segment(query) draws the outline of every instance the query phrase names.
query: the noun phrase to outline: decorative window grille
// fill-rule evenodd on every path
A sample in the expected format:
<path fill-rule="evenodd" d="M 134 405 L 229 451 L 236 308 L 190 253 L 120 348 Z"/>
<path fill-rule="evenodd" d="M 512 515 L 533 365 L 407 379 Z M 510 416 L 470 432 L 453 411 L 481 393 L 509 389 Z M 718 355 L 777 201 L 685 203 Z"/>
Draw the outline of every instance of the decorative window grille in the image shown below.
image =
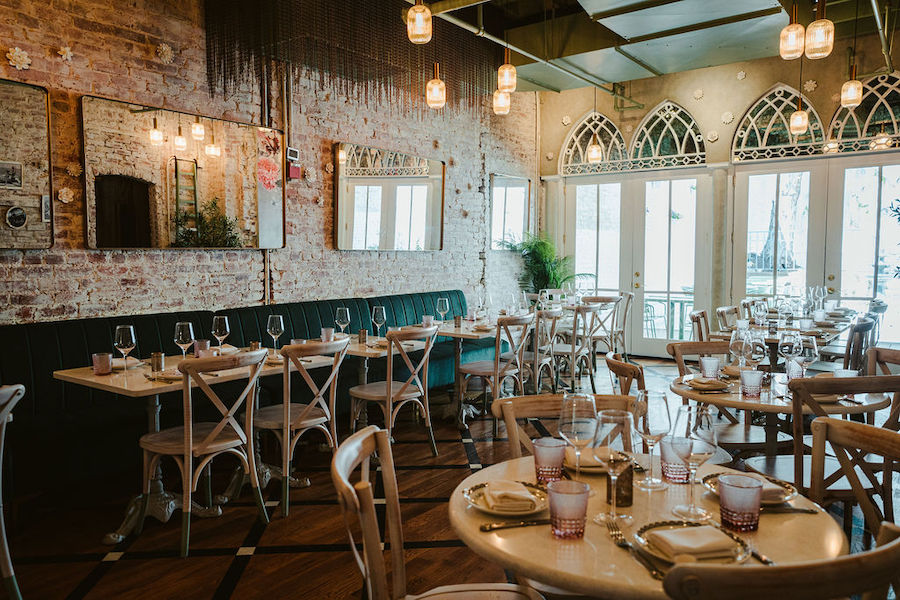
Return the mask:
<path fill-rule="evenodd" d="M 630 169 L 652 169 L 700 165 L 706 162 L 705 148 L 701 131 L 690 113 L 682 107 L 666 99 L 646 115 L 639 127 L 632 144 Z"/>
<path fill-rule="evenodd" d="M 578 175 L 628 170 L 626 147 L 621 133 L 612 121 L 602 114 L 592 111 L 585 116 L 572 130 L 563 144 L 563 150 L 560 156 L 560 174 L 565 175 Z M 598 163 L 587 163 L 586 152 L 595 133 L 603 152 L 603 159 Z"/>
<path fill-rule="evenodd" d="M 423 158 L 396 152 L 377 149 L 369 147 L 347 144 L 345 148 L 346 152 L 346 162 L 342 169 L 345 176 L 362 177 L 409 176 L 427 176 L 429 172 L 428 160 Z"/>
<path fill-rule="evenodd" d="M 732 158 L 734 162 L 783 158 L 821 154 L 824 132 L 819 116 L 806 97 L 802 96 L 804 108 L 809 113 L 809 126 L 804 134 L 797 136 L 791 134 L 789 128 L 790 115 L 797 109 L 799 92 L 784 84 L 779 84 L 760 98 L 744 115 L 737 129 L 733 142 Z"/>
<path fill-rule="evenodd" d="M 839 142 L 839 152 L 869 151 L 872 139 L 882 133 L 894 137 L 900 134 L 900 79 L 896 73 L 873 76 L 863 83 L 863 95 L 860 105 L 852 109 L 841 107 L 836 111 L 828 130 L 828 139 Z"/>

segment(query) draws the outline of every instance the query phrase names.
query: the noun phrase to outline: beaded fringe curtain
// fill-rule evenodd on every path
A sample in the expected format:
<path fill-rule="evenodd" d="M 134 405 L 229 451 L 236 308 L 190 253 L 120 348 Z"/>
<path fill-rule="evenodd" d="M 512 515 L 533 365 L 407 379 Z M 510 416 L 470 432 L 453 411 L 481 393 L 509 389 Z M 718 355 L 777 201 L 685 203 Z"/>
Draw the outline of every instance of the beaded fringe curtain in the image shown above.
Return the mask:
<path fill-rule="evenodd" d="M 425 102 L 425 85 L 433 76 L 433 62 L 440 62 L 441 76 L 447 86 L 447 104 L 443 111 L 481 113 L 486 107 L 485 97 L 496 88 L 496 70 L 502 61 L 501 49 L 496 45 L 434 17 L 434 38 L 426 45 L 415 45 L 408 41 L 401 12 L 411 5 L 401 0 L 264 0 L 260 2 L 241 0 L 206 0 L 207 73 L 210 95 L 218 92 L 231 93 L 242 84 L 264 81 L 273 68 L 286 67 L 294 79 L 311 78 L 323 89 L 357 99 L 366 104 L 379 104 L 421 115 L 430 111 Z"/>

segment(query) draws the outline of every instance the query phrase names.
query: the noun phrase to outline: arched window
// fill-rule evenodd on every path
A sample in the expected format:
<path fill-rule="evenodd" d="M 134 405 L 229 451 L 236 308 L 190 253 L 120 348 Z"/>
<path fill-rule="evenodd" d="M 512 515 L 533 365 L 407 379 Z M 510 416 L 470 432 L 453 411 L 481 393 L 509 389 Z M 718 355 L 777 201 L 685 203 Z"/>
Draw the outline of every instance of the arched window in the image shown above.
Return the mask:
<path fill-rule="evenodd" d="M 698 165 L 705 163 L 705 150 L 702 133 L 690 113 L 680 106 L 666 99 L 646 115 L 639 127 L 634 139 L 631 152 L 631 169 L 648 169 Z"/>
<path fill-rule="evenodd" d="M 429 172 L 429 161 L 423 158 L 398 152 L 384 150 L 353 144 L 343 144 L 340 151 L 344 153 L 345 161 L 343 174 L 347 176 L 368 177 L 399 176 L 427 176 Z"/>
<path fill-rule="evenodd" d="M 592 111 L 585 116 L 572 130 L 563 145 L 563 150 L 560 156 L 560 174 L 565 175 L 574 175 L 627 170 L 627 155 L 624 140 L 620 132 L 613 122 L 605 116 L 597 112 Z M 603 150 L 603 157 L 601 162 L 592 164 L 587 162 L 586 153 L 587 149 L 596 133 L 598 141 Z"/>
<path fill-rule="evenodd" d="M 734 137 L 732 154 L 734 162 L 811 155 L 821 153 L 824 134 L 822 123 L 817 113 L 807 99 L 803 97 L 803 104 L 809 115 L 809 126 L 806 132 L 798 136 L 792 135 L 789 130 L 790 115 L 797 109 L 799 92 L 783 84 L 779 84 L 760 98 L 744 115 Z"/>
<path fill-rule="evenodd" d="M 900 79 L 895 73 L 872 77 L 863 83 L 863 95 L 860 105 L 852 109 L 841 107 L 835 112 L 828 131 L 828 139 L 838 141 L 840 151 L 847 152 L 869 150 L 871 139 L 883 132 L 890 136 L 897 136 L 900 132 Z"/>

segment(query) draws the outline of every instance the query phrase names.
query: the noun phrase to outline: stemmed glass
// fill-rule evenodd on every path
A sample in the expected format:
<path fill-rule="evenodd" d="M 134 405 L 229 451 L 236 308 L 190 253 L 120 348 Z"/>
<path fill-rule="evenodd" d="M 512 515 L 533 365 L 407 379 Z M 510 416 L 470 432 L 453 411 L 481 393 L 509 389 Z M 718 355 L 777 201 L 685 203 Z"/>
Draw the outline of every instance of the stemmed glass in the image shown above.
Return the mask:
<path fill-rule="evenodd" d="M 598 462 L 607 469 L 610 488 L 610 508 L 607 514 L 600 513 L 594 517 L 594 521 L 599 523 L 608 522 L 614 522 L 618 519 L 626 523 L 631 522 L 631 517 L 627 515 L 616 514 L 616 486 L 618 477 L 633 464 L 630 454 L 632 450 L 631 433 L 634 429 L 633 415 L 629 412 L 618 410 L 602 410 L 597 415 L 597 426 L 594 441 L 593 453 Z"/>
<path fill-rule="evenodd" d="M 272 337 L 274 353 L 277 355 L 277 341 L 284 331 L 283 319 L 282 315 L 272 314 L 274 315 L 269 315 L 267 323 L 267 332 Z"/>
<path fill-rule="evenodd" d="M 182 349 L 183 359 L 186 358 L 186 351 L 194 342 L 194 334 L 192 324 L 191 322 L 179 322 L 175 324 L 174 342 Z"/>
<path fill-rule="evenodd" d="M 817 292 L 818 304 L 818 309 L 823 309 L 824 305 L 824 300 L 828 294 L 828 289 L 824 286 L 818 286 Z"/>
<path fill-rule="evenodd" d="M 753 306 L 753 313 L 756 325 L 765 325 L 767 320 L 768 311 L 768 307 L 766 303 L 761 301 L 757 301 Z"/>
<path fill-rule="evenodd" d="M 754 369 L 765 359 L 768 351 L 764 335 L 760 332 L 749 331 L 745 334 L 741 348 L 742 359 L 744 365 Z"/>
<path fill-rule="evenodd" d="M 446 319 L 446 315 L 450 310 L 449 299 L 445 297 L 442 297 L 437 300 L 436 309 L 441 318 L 442 323 Z"/>
<path fill-rule="evenodd" d="M 350 315 L 348 307 L 338 307 L 336 310 L 335 324 L 339 325 L 342 335 L 345 329 L 350 323 Z"/>
<path fill-rule="evenodd" d="M 731 334 L 729 344 L 729 351 L 733 359 L 733 362 L 737 362 L 740 368 L 744 368 L 745 362 L 743 352 L 743 347 L 746 338 L 750 336 L 750 332 L 747 330 L 743 330 L 735 329 Z"/>
<path fill-rule="evenodd" d="M 709 512 L 695 505 L 694 498 L 694 488 L 696 484 L 696 470 L 715 454 L 717 446 L 716 430 L 708 406 L 696 405 L 679 407 L 671 440 L 671 446 L 674 452 L 685 464 L 689 471 L 689 505 L 677 505 L 672 511 L 676 516 L 688 520 L 704 520 L 710 517 Z"/>
<path fill-rule="evenodd" d="M 385 324 L 386 320 L 385 306 L 374 306 L 372 316 L 372 321 L 376 328 L 376 337 L 380 337 L 380 331 L 381 327 Z"/>
<path fill-rule="evenodd" d="M 116 327 L 114 338 L 114 347 L 119 350 L 123 357 L 123 372 L 127 367 L 127 356 L 136 345 L 136 339 L 133 326 L 129 325 L 120 325 Z"/>
<path fill-rule="evenodd" d="M 790 364 L 795 357 L 799 356 L 802 350 L 802 340 L 800 332 L 790 330 L 781 332 L 778 343 L 778 353 L 785 361 L 785 371 L 788 380 L 791 378 L 790 373 L 791 369 Z"/>
<path fill-rule="evenodd" d="M 671 424 L 667 394 L 665 392 L 641 390 L 638 393 L 635 405 L 635 414 L 637 418 L 635 422 L 635 430 L 648 446 L 650 465 L 649 476 L 638 482 L 636 486 L 647 491 L 653 491 L 665 489 L 668 485 L 660 478 L 654 477 L 653 451 L 658 442 L 670 432 Z"/>
<path fill-rule="evenodd" d="M 576 479 L 580 473 L 580 458 L 583 449 L 593 441 L 597 426 L 597 414 L 595 400 L 592 395 L 578 394 L 565 394 L 563 400 L 558 428 L 560 436 L 574 448 L 576 471 Z"/>
<path fill-rule="evenodd" d="M 815 336 L 802 336 L 800 352 L 795 356 L 794 360 L 801 368 L 801 377 L 805 377 L 808 367 L 813 363 L 819 360 L 820 355 Z"/>
<path fill-rule="evenodd" d="M 212 335 L 217 339 L 220 349 L 224 341 L 230 333 L 230 329 L 228 317 L 219 315 L 213 317 L 212 328 Z"/>

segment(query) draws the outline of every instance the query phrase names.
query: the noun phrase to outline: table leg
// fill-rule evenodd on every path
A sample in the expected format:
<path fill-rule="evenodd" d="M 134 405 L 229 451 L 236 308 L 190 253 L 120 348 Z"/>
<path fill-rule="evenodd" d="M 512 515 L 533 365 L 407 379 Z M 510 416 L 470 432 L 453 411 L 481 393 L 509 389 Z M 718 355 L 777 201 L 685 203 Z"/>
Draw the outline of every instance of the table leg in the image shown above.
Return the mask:
<path fill-rule="evenodd" d="M 765 413 L 765 420 L 764 428 L 765 432 L 765 455 L 768 457 L 772 457 L 776 455 L 777 451 L 777 438 L 780 427 L 778 415 L 774 413 Z"/>
<path fill-rule="evenodd" d="M 368 361 L 370 360 L 366 357 L 362 357 L 359 365 L 358 374 L 358 385 L 365 385 L 367 382 L 367 376 L 369 368 Z M 357 430 L 367 427 L 368 423 L 368 417 L 367 413 L 368 409 L 368 402 L 364 400 L 358 419 Z"/>

